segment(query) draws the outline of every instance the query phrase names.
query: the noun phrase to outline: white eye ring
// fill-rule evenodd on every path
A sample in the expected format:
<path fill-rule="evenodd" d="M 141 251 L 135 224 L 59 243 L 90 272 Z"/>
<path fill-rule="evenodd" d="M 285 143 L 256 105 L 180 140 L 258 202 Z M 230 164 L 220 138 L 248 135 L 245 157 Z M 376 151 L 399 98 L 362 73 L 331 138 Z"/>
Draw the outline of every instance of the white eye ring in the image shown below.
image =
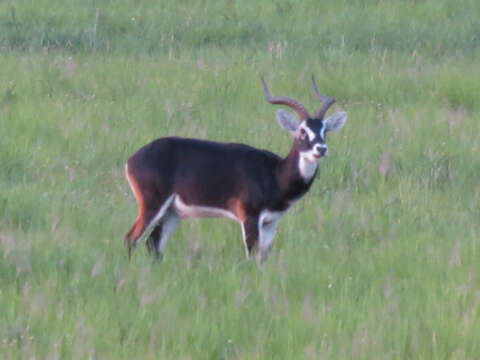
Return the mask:
<path fill-rule="evenodd" d="M 307 133 L 306 132 L 302 127 L 300 130 L 300 137 L 302 140 L 306 138 Z"/>

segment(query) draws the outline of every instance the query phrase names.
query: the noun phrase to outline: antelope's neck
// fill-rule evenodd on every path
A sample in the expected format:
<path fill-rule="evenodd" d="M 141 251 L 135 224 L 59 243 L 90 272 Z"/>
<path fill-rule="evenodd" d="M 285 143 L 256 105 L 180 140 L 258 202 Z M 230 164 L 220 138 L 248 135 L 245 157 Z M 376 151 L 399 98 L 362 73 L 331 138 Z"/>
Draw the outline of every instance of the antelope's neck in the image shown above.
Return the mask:
<path fill-rule="evenodd" d="M 318 168 L 318 163 L 309 163 L 304 159 L 302 159 L 297 148 L 297 143 L 296 141 L 287 157 L 281 160 L 278 169 L 278 178 L 280 187 L 284 193 L 287 200 L 293 201 L 304 195 L 309 189 L 315 178 Z"/>

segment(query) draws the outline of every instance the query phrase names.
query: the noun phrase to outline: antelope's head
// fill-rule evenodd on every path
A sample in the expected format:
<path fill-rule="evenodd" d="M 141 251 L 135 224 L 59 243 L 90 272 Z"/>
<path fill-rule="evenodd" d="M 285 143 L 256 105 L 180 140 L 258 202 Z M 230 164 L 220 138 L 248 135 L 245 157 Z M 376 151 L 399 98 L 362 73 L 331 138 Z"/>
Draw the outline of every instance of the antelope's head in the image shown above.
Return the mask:
<path fill-rule="evenodd" d="M 344 126 L 347 116 L 347 112 L 338 112 L 325 119 L 324 118 L 326 112 L 335 102 L 335 98 L 325 96 L 319 93 L 314 77 L 312 75 L 312 80 L 315 93 L 318 99 L 322 101 L 322 105 L 313 118 L 308 112 L 306 108 L 298 101 L 286 96 L 280 96 L 272 97 L 264 80 L 262 78 L 265 96 L 268 102 L 272 104 L 281 104 L 286 105 L 296 111 L 301 120 L 297 120 L 296 116 L 287 111 L 282 109 L 277 111 L 277 120 L 281 127 L 290 132 L 294 137 L 300 157 L 305 161 L 311 163 L 315 163 L 327 154 L 328 150 L 326 143 L 326 134 L 331 131 L 335 131 L 339 130 Z"/>

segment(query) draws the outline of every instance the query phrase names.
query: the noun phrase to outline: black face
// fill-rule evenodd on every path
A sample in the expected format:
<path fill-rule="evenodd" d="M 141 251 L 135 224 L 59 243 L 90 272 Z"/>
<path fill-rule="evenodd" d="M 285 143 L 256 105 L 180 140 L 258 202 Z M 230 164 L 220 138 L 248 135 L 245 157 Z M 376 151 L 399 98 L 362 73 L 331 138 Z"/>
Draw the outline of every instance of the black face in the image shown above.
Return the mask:
<path fill-rule="evenodd" d="M 314 158 L 319 158 L 325 155 L 327 151 L 327 147 L 325 144 L 325 139 L 324 124 L 322 120 L 314 119 L 307 119 L 304 124 L 301 125 L 299 130 L 300 134 L 298 144 L 298 148 L 300 152 L 304 153 L 308 153 Z"/>

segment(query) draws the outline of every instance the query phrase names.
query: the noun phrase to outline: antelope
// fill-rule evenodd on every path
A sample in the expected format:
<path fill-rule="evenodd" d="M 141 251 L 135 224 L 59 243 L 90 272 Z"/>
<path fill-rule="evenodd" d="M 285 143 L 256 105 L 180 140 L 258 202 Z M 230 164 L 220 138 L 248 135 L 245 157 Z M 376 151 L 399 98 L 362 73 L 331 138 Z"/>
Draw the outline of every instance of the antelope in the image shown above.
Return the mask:
<path fill-rule="evenodd" d="M 157 139 L 141 148 L 129 158 L 125 167 L 126 177 L 139 205 L 138 217 L 125 238 L 129 256 L 137 241 L 148 236 L 147 249 L 158 258 L 163 258 L 165 246 L 182 219 L 204 217 L 224 217 L 240 222 L 247 260 L 253 253 L 260 264 L 266 259 L 273 245 L 278 222 L 291 206 L 309 190 L 316 176 L 320 159 L 327 155 L 326 133 L 341 129 L 347 118 L 346 112 L 338 112 L 324 120 L 325 113 L 334 104 L 335 99 L 319 93 L 315 80 L 312 75 L 313 88 L 322 105 L 313 118 L 301 103 L 287 96 L 272 97 L 265 81 L 261 79 L 266 100 L 271 104 L 286 105 L 297 113 L 301 120 L 282 108 L 276 114 L 279 125 L 291 133 L 294 139 L 289 153 L 284 159 L 271 152 L 243 144 L 218 142 L 178 137 L 166 137 Z"/>

